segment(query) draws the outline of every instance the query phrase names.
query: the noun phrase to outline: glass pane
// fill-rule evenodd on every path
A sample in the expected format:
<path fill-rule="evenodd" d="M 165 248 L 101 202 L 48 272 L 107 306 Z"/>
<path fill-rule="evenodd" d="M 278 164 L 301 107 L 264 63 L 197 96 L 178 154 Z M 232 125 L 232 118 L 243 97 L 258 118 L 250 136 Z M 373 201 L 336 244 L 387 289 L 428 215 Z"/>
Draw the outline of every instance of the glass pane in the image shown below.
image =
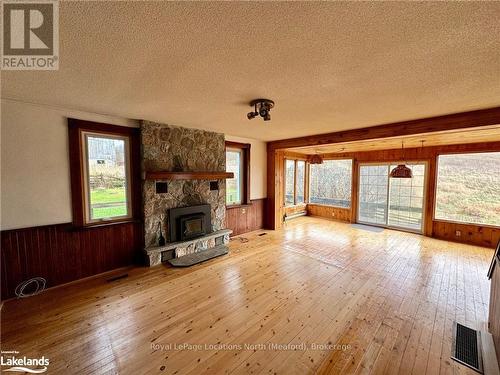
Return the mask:
<path fill-rule="evenodd" d="M 352 160 L 326 160 L 321 164 L 312 164 L 310 167 L 310 181 L 309 202 L 346 208 L 350 207 L 351 201 L 352 165 Z M 373 178 L 368 176 L 369 170 L 363 169 L 360 171 L 364 178 Z M 367 194 L 367 186 L 362 188 L 364 193 Z"/>
<path fill-rule="evenodd" d="M 295 161 L 293 160 L 286 160 L 285 183 L 285 205 L 293 205 L 294 203 L 294 185 L 295 165 Z"/>
<path fill-rule="evenodd" d="M 226 181 L 226 204 L 230 205 L 233 204 L 241 204 L 242 177 L 241 172 L 242 168 L 241 164 L 242 162 L 241 151 L 237 150 L 226 150 L 226 171 L 234 173 L 234 178 L 228 179 Z"/>
<path fill-rule="evenodd" d="M 411 164 L 405 164 L 413 171 L 413 178 L 389 178 L 389 198 L 388 225 L 413 230 L 422 231 L 423 204 L 423 197 L 424 191 L 423 180 L 425 172 L 425 164 L 419 164 L 413 165 Z M 390 171 L 397 166 L 395 165 L 390 165 Z"/>
<path fill-rule="evenodd" d="M 500 152 L 485 153 L 445 155 L 440 155 L 438 159 L 438 168 L 435 218 L 440 219 L 460 222 L 500 226 Z"/>
<path fill-rule="evenodd" d="M 297 168 L 296 189 L 296 203 L 304 203 L 305 201 L 304 197 L 305 175 L 305 161 L 297 161 Z"/>
<path fill-rule="evenodd" d="M 127 180 L 126 151 L 126 140 L 92 135 L 86 135 L 88 175 L 88 183 L 90 207 L 88 207 L 90 220 L 94 220 L 125 216 L 129 216 L 128 207 Z"/>
<path fill-rule="evenodd" d="M 359 222 L 386 225 L 387 209 L 387 195 L 388 173 L 388 165 L 378 166 L 368 165 L 366 166 L 360 166 L 359 198 L 358 217 Z"/>

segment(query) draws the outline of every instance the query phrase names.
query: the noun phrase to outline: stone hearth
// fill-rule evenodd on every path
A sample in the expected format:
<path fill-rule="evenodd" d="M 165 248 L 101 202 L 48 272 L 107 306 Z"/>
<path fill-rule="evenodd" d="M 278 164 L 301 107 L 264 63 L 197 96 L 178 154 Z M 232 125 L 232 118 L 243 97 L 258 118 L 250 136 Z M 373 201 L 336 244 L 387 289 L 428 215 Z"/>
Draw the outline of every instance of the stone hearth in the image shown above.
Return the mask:
<path fill-rule="evenodd" d="M 146 248 L 147 262 L 149 266 L 154 266 L 171 259 L 176 258 L 195 253 L 212 248 L 216 246 L 225 245 L 229 244 L 229 237 L 232 232 L 230 229 L 223 229 L 201 237 L 191 240 L 172 243 L 168 243 L 164 246 L 157 246 Z"/>

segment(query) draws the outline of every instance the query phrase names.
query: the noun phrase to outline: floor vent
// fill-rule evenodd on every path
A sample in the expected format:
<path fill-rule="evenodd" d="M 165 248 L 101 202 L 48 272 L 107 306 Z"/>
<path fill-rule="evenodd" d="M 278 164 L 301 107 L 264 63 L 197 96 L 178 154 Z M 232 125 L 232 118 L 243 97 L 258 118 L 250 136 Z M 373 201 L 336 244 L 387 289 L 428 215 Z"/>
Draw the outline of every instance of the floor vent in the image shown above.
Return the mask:
<path fill-rule="evenodd" d="M 106 280 L 107 282 L 111 282 L 115 281 L 125 278 L 129 277 L 128 276 L 127 272 L 126 274 L 123 274 L 112 277 Z"/>
<path fill-rule="evenodd" d="M 480 332 L 455 322 L 454 321 L 453 330 L 453 339 L 452 354 L 451 358 L 456 361 L 482 374 L 483 370 L 481 354 L 481 341 Z"/>

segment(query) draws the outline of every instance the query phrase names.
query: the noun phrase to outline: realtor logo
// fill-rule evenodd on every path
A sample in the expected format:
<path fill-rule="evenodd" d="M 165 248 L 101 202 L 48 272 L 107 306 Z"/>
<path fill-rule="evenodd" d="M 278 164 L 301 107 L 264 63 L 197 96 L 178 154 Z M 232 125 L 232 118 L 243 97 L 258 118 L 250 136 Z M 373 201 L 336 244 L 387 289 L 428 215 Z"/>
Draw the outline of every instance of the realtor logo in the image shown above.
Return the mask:
<path fill-rule="evenodd" d="M 58 70 L 59 41 L 58 9 L 60 3 L 56 0 L 22 1 L 4 0 L 2 4 L 3 37 L 2 50 L 2 70 Z"/>
<path fill-rule="evenodd" d="M 19 357 L 15 357 L 20 353 L 14 349 L 13 351 L 1 351 L 0 364 L 2 367 L 7 366 L 11 366 L 8 368 L 2 368 L 0 372 L 6 372 L 37 374 L 41 374 L 47 372 L 50 360 L 44 356 L 36 358 L 29 357 L 25 356 Z"/>

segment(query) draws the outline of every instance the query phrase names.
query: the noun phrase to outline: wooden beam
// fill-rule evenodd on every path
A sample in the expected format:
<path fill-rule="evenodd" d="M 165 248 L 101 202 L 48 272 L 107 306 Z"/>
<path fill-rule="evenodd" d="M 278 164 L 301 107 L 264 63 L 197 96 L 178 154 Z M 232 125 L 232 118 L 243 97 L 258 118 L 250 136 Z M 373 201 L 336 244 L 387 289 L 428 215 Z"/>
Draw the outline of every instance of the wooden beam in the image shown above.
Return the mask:
<path fill-rule="evenodd" d="M 178 172 L 156 171 L 148 171 L 145 175 L 145 180 L 212 180 L 233 178 L 235 173 L 229 172 Z"/>
<path fill-rule="evenodd" d="M 374 139 L 430 133 L 441 131 L 445 131 L 495 125 L 500 124 L 500 107 L 486 109 L 459 113 L 406 121 L 361 128 L 330 133 L 280 140 L 269 142 L 267 146 L 269 151 L 298 147 L 314 146 L 362 140 Z"/>
<path fill-rule="evenodd" d="M 309 155 L 298 153 L 297 152 L 285 151 L 284 156 L 289 159 L 300 160 L 302 160 L 307 161 L 309 156 Z"/>

